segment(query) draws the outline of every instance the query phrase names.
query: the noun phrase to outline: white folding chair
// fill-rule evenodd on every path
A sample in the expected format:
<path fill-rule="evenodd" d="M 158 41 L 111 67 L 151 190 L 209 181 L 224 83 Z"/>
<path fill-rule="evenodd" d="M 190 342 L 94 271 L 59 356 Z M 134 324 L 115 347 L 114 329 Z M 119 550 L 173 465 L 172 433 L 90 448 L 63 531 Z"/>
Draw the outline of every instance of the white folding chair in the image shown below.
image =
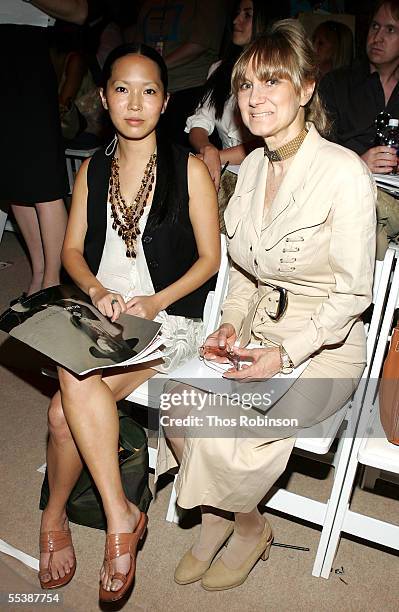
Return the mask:
<path fill-rule="evenodd" d="M 295 445 L 295 449 L 319 461 L 325 461 L 324 455 L 328 453 L 340 429 L 343 434 L 340 438 L 333 462 L 335 469 L 334 482 L 329 500 L 325 503 L 320 502 L 280 488 L 268 501 L 266 505 L 271 508 L 308 521 L 320 525 L 322 530 L 312 574 L 319 577 L 321 572 L 323 562 L 333 523 L 353 440 L 351 433 L 354 429 L 351 407 L 352 402 L 358 401 L 364 392 L 364 384 L 369 375 L 378 332 L 381 322 L 384 303 L 394 262 L 395 251 L 388 249 L 383 262 L 376 261 L 373 288 L 373 313 L 370 324 L 366 329 L 367 333 L 367 363 L 363 373 L 362 382 L 351 401 L 339 411 L 328 419 L 307 430 L 305 436 L 299 436 Z M 173 487 L 168 509 L 167 520 L 178 522 L 178 515 L 176 509 L 176 493 Z M 214 329 L 217 325 L 219 319 L 216 319 Z M 346 420 L 346 430 L 342 427 Z"/>
<path fill-rule="evenodd" d="M 376 390 L 383 363 L 388 340 L 391 329 L 394 311 L 398 304 L 399 286 L 399 264 L 397 259 L 386 305 L 366 392 L 363 398 L 360 416 L 355 438 L 352 446 L 347 468 L 322 568 L 321 576 L 328 578 L 342 532 L 354 535 L 368 541 L 384 545 L 399 551 L 399 526 L 350 510 L 350 505 L 357 469 L 359 464 L 367 465 L 393 473 L 399 474 L 399 448 L 392 445 L 385 439 L 379 418 L 378 401 L 376 397 Z"/>
<path fill-rule="evenodd" d="M 324 456 L 329 452 L 336 437 L 340 432 L 338 447 L 331 465 L 335 468 L 333 485 L 328 501 L 324 503 L 280 488 L 269 500 L 266 505 L 271 508 L 321 526 L 322 530 L 312 572 L 313 576 L 320 577 L 338 503 L 352 447 L 356 416 L 357 412 L 350 408 L 359 402 L 364 394 L 365 384 L 369 377 L 378 333 L 381 323 L 384 304 L 394 263 L 395 254 L 392 249 L 388 249 L 383 262 L 377 261 L 375 267 L 373 289 L 373 312 L 370 324 L 366 329 L 367 333 L 367 363 L 360 383 L 353 397 L 343 408 L 326 420 L 304 431 L 304 436 L 300 431 L 293 450 L 312 458 L 322 462 L 327 462 Z"/>
<path fill-rule="evenodd" d="M 10 217 L 7 211 L 0 208 L 0 244 L 5 230 L 10 231 L 16 233 L 19 231 L 15 219 L 12 217 Z"/>
<path fill-rule="evenodd" d="M 74 183 L 75 177 L 82 163 L 85 159 L 90 157 L 97 151 L 99 147 L 88 149 L 71 149 L 69 148 L 65 150 L 66 163 L 67 167 L 68 180 L 69 184 L 69 194 L 72 194 Z"/>

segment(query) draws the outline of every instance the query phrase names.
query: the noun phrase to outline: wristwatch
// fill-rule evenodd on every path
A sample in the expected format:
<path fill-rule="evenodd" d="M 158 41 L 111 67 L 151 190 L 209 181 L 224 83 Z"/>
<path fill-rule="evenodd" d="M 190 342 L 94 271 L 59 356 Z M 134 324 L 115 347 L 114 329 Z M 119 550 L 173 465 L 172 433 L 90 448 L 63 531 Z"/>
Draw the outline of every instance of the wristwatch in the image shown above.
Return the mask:
<path fill-rule="evenodd" d="M 294 365 L 291 360 L 288 354 L 282 345 L 279 346 L 280 356 L 280 363 L 281 365 L 280 372 L 286 375 L 292 373 L 294 369 Z"/>

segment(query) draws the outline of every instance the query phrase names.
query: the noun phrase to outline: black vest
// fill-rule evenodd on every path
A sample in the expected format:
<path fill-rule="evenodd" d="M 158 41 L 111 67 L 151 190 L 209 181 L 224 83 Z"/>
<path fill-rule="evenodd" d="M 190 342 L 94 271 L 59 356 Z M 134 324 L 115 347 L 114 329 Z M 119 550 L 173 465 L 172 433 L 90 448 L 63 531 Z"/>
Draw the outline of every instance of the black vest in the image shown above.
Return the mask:
<path fill-rule="evenodd" d="M 180 200 L 183 204 L 176 223 L 164 222 L 154 228 L 150 223 L 151 217 L 159 206 L 160 200 L 157 180 L 152 204 L 146 226 L 141 238 L 144 252 L 155 292 L 159 292 L 183 276 L 199 257 L 193 231 L 189 217 L 187 175 L 188 151 L 172 145 L 172 152 L 175 164 Z M 107 202 L 112 156 L 106 156 L 102 148 L 94 154 L 89 163 L 87 177 L 88 190 L 87 211 L 87 231 L 84 244 L 84 257 L 93 274 L 97 274 L 105 244 L 107 221 Z M 167 307 L 167 313 L 192 318 L 202 318 L 204 305 L 208 292 L 214 288 L 214 277 L 196 290 Z M 158 154 L 157 173 L 166 171 L 163 156 Z"/>

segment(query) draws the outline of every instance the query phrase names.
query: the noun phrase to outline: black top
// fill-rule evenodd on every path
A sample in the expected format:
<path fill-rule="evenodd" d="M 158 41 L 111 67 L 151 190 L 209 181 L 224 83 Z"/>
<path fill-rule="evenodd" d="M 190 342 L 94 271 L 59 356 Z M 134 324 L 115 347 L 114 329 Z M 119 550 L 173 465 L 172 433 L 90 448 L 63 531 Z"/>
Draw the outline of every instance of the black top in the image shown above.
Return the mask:
<path fill-rule="evenodd" d="M 189 198 L 187 180 L 188 151 L 176 145 L 164 149 L 158 145 L 157 174 L 166 172 L 166 154 L 172 155 L 174 163 L 177 197 L 182 204 L 176 222 L 166 220 L 159 225 L 152 223 L 156 211 L 160 204 L 160 181 L 157 180 L 152 204 L 145 228 L 141 238 L 144 252 L 155 292 L 159 292 L 183 276 L 199 257 L 189 215 Z M 93 274 L 97 274 L 103 251 L 106 236 L 108 191 L 112 157 L 107 157 L 102 149 L 94 154 L 89 163 L 87 176 L 88 190 L 87 213 L 87 229 L 84 246 L 84 256 Z M 209 291 L 214 288 L 214 279 L 211 279 L 199 288 L 166 308 L 167 313 L 192 318 L 202 318 L 204 305 Z"/>
<path fill-rule="evenodd" d="M 373 145 L 376 134 L 374 122 L 377 115 L 383 111 L 388 112 L 392 118 L 399 118 L 399 84 L 397 84 L 386 106 L 384 93 L 378 72 L 371 73 L 368 60 L 355 62 L 351 67 L 340 68 L 325 75 L 319 86 L 319 92 L 333 121 L 333 130 L 330 136 L 331 140 L 348 148 L 361 155 Z"/>

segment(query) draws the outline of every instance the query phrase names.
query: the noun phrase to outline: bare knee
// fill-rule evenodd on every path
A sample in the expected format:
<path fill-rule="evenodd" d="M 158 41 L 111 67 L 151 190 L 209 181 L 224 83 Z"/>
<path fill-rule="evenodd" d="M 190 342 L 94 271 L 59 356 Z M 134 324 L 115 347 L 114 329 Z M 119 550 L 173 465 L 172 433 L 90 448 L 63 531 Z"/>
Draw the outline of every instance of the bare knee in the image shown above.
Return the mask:
<path fill-rule="evenodd" d="M 60 442 L 72 439 L 71 438 L 71 433 L 63 411 L 60 392 L 57 392 L 52 399 L 48 411 L 48 427 L 50 436 Z"/>
<path fill-rule="evenodd" d="M 88 395 L 93 386 L 98 382 L 98 376 L 79 377 L 68 371 L 62 368 L 58 368 L 58 373 L 62 400 L 70 402 L 79 406 L 83 400 L 88 397 Z"/>

